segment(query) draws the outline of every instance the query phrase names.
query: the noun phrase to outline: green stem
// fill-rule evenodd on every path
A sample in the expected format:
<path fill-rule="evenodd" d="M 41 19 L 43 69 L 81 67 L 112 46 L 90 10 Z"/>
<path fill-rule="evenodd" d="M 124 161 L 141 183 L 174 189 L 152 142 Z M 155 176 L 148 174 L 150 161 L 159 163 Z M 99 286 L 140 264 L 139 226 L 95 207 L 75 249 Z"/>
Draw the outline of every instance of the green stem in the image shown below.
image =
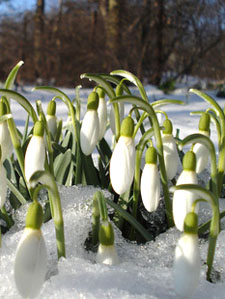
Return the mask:
<path fill-rule="evenodd" d="M 9 216 L 5 208 L 5 206 L 4 206 L 1 208 L 1 212 L 3 216 L 8 228 L 10 229 L 13 225 L 14 223 L 13 219 Z"/>

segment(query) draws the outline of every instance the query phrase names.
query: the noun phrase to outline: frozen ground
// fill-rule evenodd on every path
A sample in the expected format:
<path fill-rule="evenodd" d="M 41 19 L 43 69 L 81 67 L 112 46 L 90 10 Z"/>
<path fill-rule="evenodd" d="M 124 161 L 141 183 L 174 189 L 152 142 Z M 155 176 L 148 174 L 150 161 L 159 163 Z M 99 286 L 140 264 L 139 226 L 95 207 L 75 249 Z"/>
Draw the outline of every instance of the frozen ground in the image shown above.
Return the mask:
<path fill-rule="evenodd" d="M 172 229 L 158 237 L 155 242 L 149 242 L 144 245 L 138 245 L 124 240 L 121 236 L 119 231 L 115 229 L 115 239 L 120 261 L 119 265 L 111 267 L 95 263 L 95 254 L 84 249 L 84 242 L 91 228 L 91 198 L 96 190 L 92 187 L 85 188 L 77 187 L 70 188 L 66 187 L 60 187 L 64 217 L 67 259 L 62 259 L 57 263 L 54 227 L 52 221 L 44 224 L 42 228 L 47 247 L 49 260 L 47 277 L 40 294 L 38 298 L 49 299 L 100 298 L 129 298 L 136 299 L 153 298 L 168 299 L 177 298 L 173 288 L 173 278 L 172 269 L 174 249 L 180 234 L 176 229 Z M 2 245 L 0 257 L 0 299 L 15 299 L 19 298 L 15 285 L 13 275 L 13 263 L 15 256 L 15 250 L 22 234 L 27 206 L 23 206 L 15 215 L 16 224 L 2 239 Z M 180 128 L 180 138 L 197 131 L 199 116 L 189 116 L 189 112 L 206 109 L 209 105 L 196 96 L 191 95 L 187 101 L 186 88 L 181 88 L 168 97 L 186 101 L 186 105 L 182 106 L 172 105 L 164 108 L 174 123 L 174 129 Z M 220 272 L 220 280 L 215 284 L 208 283 L 205 279 L 206 265 L 205 267 L 207 244 L 202 240 L 200 241 L 202 265 L 200 284 L 193 297 L 195 299 L 204 297 L 204 299 L 219 298 L 225 298 L 224 292 L 225 288 L 225 230 L 219 234 L 214 266 L 216 271 Z M 30 93 L 31 88 L 27 87 L 25 95 L 35 107 L 35 99 L 41 99 L 45 110 L 50 97 L 44 93 L 36 92 Z M 12 110 L 17 124 L 22 131 L 26 115 L 18 105 L 13 104 Z M 155 99 L 169 98 L 152 86 L 147 86 L 146 90 L 149 96 Z M 64 120 L 68 117 L 65 105 L 58 101 L 57 108 L 57 115 Z M 74 96 L 74 89 L 62 89 L 72 100 Z M 84 102 L 90 90 L 81 90 L 81 96 Z M 209 214 L 208 206 L 204 206 L 204 211 L 201 217 L 205 219 Z M 224 108 L 225 100 L 218 99 L 219 104 Z M 212 138 L 216 141 L 215 130 L 212 126 Z M 225 210 L 225 204 L 221 201 L 221 208 Z M 86 111 L 82 107 L 82 114 Z"/>

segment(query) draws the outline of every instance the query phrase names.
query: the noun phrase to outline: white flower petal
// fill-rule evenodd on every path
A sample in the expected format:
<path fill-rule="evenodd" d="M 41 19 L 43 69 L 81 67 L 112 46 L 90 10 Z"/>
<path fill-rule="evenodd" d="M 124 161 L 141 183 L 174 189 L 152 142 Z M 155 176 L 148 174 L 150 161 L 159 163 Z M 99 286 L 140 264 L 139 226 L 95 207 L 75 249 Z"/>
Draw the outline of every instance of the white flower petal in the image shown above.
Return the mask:
<path fill-rule="evenodd" d="M 93 151 L 98 141 L 99 135 L 99 122 L 98 115 L 96 110 L 88 110 L 85 115 L 82 124 L 80 132 L 80 143 L 82 152 L 86 155 L 90 155 Z"/>
<path fill-rule="evenodd" d="M 118 141 L 112 154 L 111 160 L 110 163 L 110 178 L 112 186 L 116 193 L 121 194 L 122 194 L 127 191 L 130 187 L 132 183 L 134 175 L 135 163 L 135 150 L 134 141 L 133 139 L 129 137 L 121 136 Z"/>
<path fill-rule="evenodd" d="M 33 173 L 39 170 L 44 170 L 45 154 L 45 149 L 44 138 L 39 136 L 32 136 L 32 137 L 27 147 L 27 149 L 25 155 L 25 176 L 28 183 Z"/>
<path fill-rule="evenodd" d="M 13 148 L 13 147 L 10 135 L 8 128 L 7 122 L 5 121 L 1 122 L 0 123 L 0 143 L 2 151 L 2 155 L 1 159 L 3 163 L 5 159 L 12 154 Z"/>
<path fill-rule="evenodd" d="M 196 155 L 196 173 L 201 173 L 206 167 L 208 163 L 209 157 L 209 152 L 208 148 L 205 145 L 198 143 L 194 145 L 193 150 L 193 151 Z"/>
<path fill-rule="evenodd" d="M 158 170 L 156 164 L 145 164 L 142 174 L 141 179 L 140 187 L 142 199 L 144 205 L 147 211 L 151 212 L 156 210 L 158 206 L 160 197 L 160 182 Z"/>
<path fill-rule="evenodd" d="M 99 122 L 99 139 L 100 141 L 103 137 L 105 133 L 107 125 L 107 108 L 105 99 L 100 97 L 99 100 L 99 104 L 97 112 L 98 112 Z"/>
<path fill-rule="evenodd" d="M 56 116 L 52 115 L 46 115 L 46 118 L 49 130 L 53 137 L 54 139 L 57 131 L 57 120 Z"/>
<path fill-rule="evenodd" d="M 7 192 L 7 187 L 6 172 L 4 167 L 2 163 L 2 161 L 0 161 L 0 210 L 3 207 L 6 200 Z"/>
<path fill-rule="evenodd" d="M 16 256 L 14 266 L 14 275 L 17 288 L 21 296 L 25 298 L 33 298 L 38 295 L 45 278 L 47 267 L 47 253 L 44 240 L 41 231 L 28 228 L 25 228 L 23 235 L 20 241 L 16 251 Z"/>
<path fill-rule="evenodd" d="M 178 167 L 179 163 L 179 157 L 175 140 L 172 135 L 168 135 L 166 134 L 162 136 L 163 148 L 165 165 L 167 176 L 168 179 L 170 180 L 174 178 L 177 172 Z"/>
<path fill-rule="evenodd" d="M 119 261 L 118 257 L 117 252 L 114 245 L 107 246 L 100 244 L 98 248 L 98 251 L 96 257 L 96 262 L 98 263 L 110 265 L 115 265 L 119 263 Z"/>
<path fill-rule="evenodd" d="M 175 224 L 178 230 L 183 231 L 184 227 L 184 220 L 187 214 L 187 213 L 191 211 L 191 207 L 193 203 L 199 196 L 193 191 L 180 190 L 176 190 L 174 193 L 173 200 L 173 216 Z M 193 171 L 183 170 L 179 177 L 177 181 L 177 185 L 184 184 L 197 184 L 198 182 L 196 173 Z M 198 209 L 198 204 L 196 207 L 196 213 Z"/>
<path fill-rule="evenodd" d="M 201 264 L 200 263 L 200 255 L 197 235 L 184 233 L 179 240 L 175 250 L 174 269 L 174 277 L 175 289 L 176 293 L 184 298 L 190 298 L 197 286 L 199 281 Z"/>

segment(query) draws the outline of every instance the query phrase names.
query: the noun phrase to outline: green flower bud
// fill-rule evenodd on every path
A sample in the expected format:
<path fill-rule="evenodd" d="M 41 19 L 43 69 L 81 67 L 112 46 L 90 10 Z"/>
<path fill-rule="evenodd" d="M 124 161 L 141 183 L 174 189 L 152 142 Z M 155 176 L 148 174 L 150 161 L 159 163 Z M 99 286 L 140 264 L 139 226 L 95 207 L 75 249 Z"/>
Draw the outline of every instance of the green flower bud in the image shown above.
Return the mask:
<path fill-rule="evenodd" d="M 34 136 L 38 136 L 43 137 L 44 133 L 44 125 L 43 121 L 37 121 L 34 126 L 33 134 Z"/>
<path fill-rule="evenodd" d="M 54 101 L 50 101 L 48 104 L 47 111 L 47 115 L 55 116 L 56 112 L 56 102 Z"/>
<path fill-rule="evenodd" d="M 0 116 L 2 116 L 6 114 L 7 114 L 7 108 L 6 104 L 2 101 L 0 103 Z"/>
<path fill-rule="evenodd" d="M 103 89 L 102 88 L 98 88 L 97 91 L 97 92 L 99 96 L 99 98 L 104 98 L 105 97 L 105 93 Z"/>
<path fill-rule="evenodd" d="M 149 147 L 146 152 L 145 157 L 146 164 L 156 164 L 157 162 L 157 152 L 155 148 L 153 147 Z"/>
<path fill-rule="evenodd" d="M 127 117 L 122 121 L 121 128 L 121 136 L 131 137 L 133 136 L 134 128 L 134 122 L 132 118 L 128 116 L 129 117 Z"/>
<path fill-rule="evenodd" d="M 196 167 L 196 156 L 194 152 L 190 151 L 189 151 L 184 155 L 183 160 L 183 169 L 186 170 L 195 171 Z"/>
<path fill-rule="evenodd" d="M 184 222 L 184 232 L 187 233 L 193 234 L 197 234 L 198 230 L 198 218 L 197 214 L 193 212 L 189 212 L 186 216 Z"/>
<path fill-rule="evenodd" d="M 209 114 L 205 112 L 205 113 L 202 114 L 199 121 L 199 129 L 200 131 L 204 131 L 209 132 L 210 128 L 210 116 Z"/>
<path fill-rule="evenodd" d="M 93 91 L 89 96 L 88 99 L 87 109 L 90 110 L 97 110 L 99 102 L 99 97 L 98 93 Z"/>
<path fill-rule="evenodd" d="M 123 93 L 123 89 L 122 84 L 118 84 L 115 91 L 116 93 L 116 95 L 117 97 L 122 95 Z"/>
<path fill-rule="evenodd" d="M 26 218 L 26 228 L 39 229 L 40 229 L 41 226 L 43 222 L 43 213 L 42 206 L 36 201 L 35 201 L 31 203 L 28 209 L 27 215 Z"/>
<path fill-rule="evenodd" d="M 167 134 L 172 135 L 173 130 L 173 126 L 171 121 L 169 119 L 165 119 L 163 123 L 163 126 L 166 128 L 163 130 L 163 134 Z"/>
<path fill-rule="evenodd" d="M 100 244 L 106 246 L 110 246 L 114 244 L 114 231 L 111 223 L 109 222 L 103 222 L 100 227 L 99 232 L 99 238 Z"/>

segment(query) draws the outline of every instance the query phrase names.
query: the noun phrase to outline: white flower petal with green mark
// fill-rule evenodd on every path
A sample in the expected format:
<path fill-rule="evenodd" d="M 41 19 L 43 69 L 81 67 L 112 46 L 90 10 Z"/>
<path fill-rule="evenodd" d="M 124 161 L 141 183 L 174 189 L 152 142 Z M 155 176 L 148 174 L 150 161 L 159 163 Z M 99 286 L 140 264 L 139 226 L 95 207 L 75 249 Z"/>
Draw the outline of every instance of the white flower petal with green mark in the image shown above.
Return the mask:
<path fill-rule="evenodd" d="M 36 297 L 39 293 L 42 286 L 44 282 L 47 269 L 47 253 L 45 244 L 41 230 L 33 229 L 29 228 L 25 228 L 24 232 L 16 250 L 16 256 L 14 266 L 14 276 L 17 288 L 20 294 L 24 298 L 32 298 Z"/>
<path fill-rule="evenodd" d="M 183 231 L 184 229 L 184 221 L 187 214 L 187 213 L 191 211 L 191 208 L 193 203 L 198 197 L 198 195 L 193 191 L 181 190 L 177 190 L 174 192 L 173 199 L 173 214 L 174 222 L 178 230 Z M 198 182 L 196 173 L 193 171 L 187 170 L 183 170 L 178 179 L 176 185 L 185 184 L 197 184 Z M 198 209 L 198 204 L 196 207 L 196 213 Z"/>
<path fill-rule="evenodd" d="M 104 136 L 106 130 L 107 124 L 107 108 L 105 99 L 100 97 L 99 100 L 98 111 L 97 109 L 99 120 L 99 140 L 101 140 Z"/>
<path fill-rule="evenodd" d="M 151 212 L 156 210 L 158 206 L 160 197 L 160 182 L 157 165 L 155 164 L 147 164 L 149 163 L 145 164 L 145 165 L 142 173 L 140 187 L 142 199 L 144 206 L 148 212 Z"/>
<path fill-rule="evenodd" d="M 2 151 L 2 155 L 1 159 L 3 163 L 5 159 L 12 154 L 13 148 L 13 147 L 10 135 L 8 128 L 7 122 L 5 121 L 1 122 L 0 123 L 0 143 Z"/>
<path fill-rule="evenodd" d="M 119 263 L 119 261 L 117 253 L 115 246 L 116 245 L 108 245 L 108 246 L 100 244 L 98 248 L 97 254 L 96 257 L 96 262 L 98 263 L 110 265 L 115 265 Z"/>
<path fill-rule="evenodd" d="M 198 243 L 198 239 L 196 234 L 184 233 L 179 240 L 175 250 L 174 267 L 174 276 L 175 290 L 177 294 L 183 298 L 190 298 L 194 292 L 197 286 L 199 281 L 201 265 L 200 262 L 200 253 Z"/>
<path fill-rule="evenodd" d="M 88 110 L 85 115 L 82 124 L 80 132 L 80 143 L 82 152 L 86 155 L 90 155 L 93 151 L 99 139 L 99 120 L 98 115 L 96 110 Z"/>
<path fill-rule="evenodd" d="M 177 150 L 177 148 L 175 140 L 173 136 L 169 134 L 165 134 L 162 136 L 163 148 L 164 158 L 166 171 L 167 175 L 167 178 L 170 180 L 174 178 L 177 172 L 179 163 L 179 158 Z"/>
<path fill-rule="evenodd" d="M 112 186 L 116 193 L 121 194 L 122 194 L 127 191 L 130 187 L 132 183 L 134 175 L 135 165 L 135 147 L 133 138 L 130 137 L 120 136 L 119 140 L 115 147 L 114 151 L 113 151 L 110 163 L 110 178 Z"/>
<path fill-rule="evenodd" d="M 25 176 L 28 183 L 30 179 L 34 172 L 41 170 L 44 170 L 45 156 L 45 149 L 44 138 L 40 136 L 32 136 L 32 137 L 27 147 L 27 149 L 25 155 Z"/>

